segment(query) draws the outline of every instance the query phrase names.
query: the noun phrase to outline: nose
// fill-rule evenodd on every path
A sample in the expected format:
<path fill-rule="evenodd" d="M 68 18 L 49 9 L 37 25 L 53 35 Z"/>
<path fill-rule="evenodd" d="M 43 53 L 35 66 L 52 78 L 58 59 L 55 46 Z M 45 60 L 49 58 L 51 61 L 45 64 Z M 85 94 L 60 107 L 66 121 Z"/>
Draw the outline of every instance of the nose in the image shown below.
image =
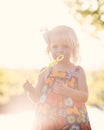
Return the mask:
<path fill-rule="evenodd" d="M 65 50 L 61 47 L 59 47 L 57 51 L 58 52 L 60 53 L 64 51 Z"/>

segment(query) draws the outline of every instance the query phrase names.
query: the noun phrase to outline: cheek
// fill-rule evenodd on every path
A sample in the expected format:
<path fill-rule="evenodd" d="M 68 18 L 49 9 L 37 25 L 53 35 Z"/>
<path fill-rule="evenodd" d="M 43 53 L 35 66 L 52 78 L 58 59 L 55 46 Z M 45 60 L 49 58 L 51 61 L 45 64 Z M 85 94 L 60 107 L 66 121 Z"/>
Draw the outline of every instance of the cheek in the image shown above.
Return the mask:
<path fill-rule="evenodd" d="M 70 49 L 66 49 L 65 52 L 65 53 L 70 55 L 71 54 L 71 50 Z"/>
<path fill-rule="evenodd" d="M 70 50 L 66 50 L 64 53 L 64 54 L 66 58 L 70 58 L 71 56 L 71 51 Z"/>

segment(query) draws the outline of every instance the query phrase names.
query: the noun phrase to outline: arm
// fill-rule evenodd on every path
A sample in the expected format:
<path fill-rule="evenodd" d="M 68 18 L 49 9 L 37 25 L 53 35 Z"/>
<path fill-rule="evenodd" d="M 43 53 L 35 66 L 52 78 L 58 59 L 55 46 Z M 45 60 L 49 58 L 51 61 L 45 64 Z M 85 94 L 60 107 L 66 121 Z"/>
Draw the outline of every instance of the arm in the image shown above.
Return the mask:
<path fill-rule="evenodd" d="M 75 93 L 78 93 L 78 97 L 79 99 L 77 100 L 81 101 L 86 102 L 88 98 L 88 86 L 87 85 L 85 72 L 83 68 L 81 67 L 79 67 L 79 71 L 78 82 L 78 90 L 76 90 L 77 92 Z"/>
<path fill-rule="evenodd" d="M 70 95 L 71 96 L 73 100 L 80 102 L 86 102 L 88 98 L 88 88 L 86 80 L 86 76 L 84 71 L 82 67 L 79 67 L 78 80 L 78 85 L 77 83 L 78 90 L 73 89 L 69 88 L 70 89 L 67 94 L 68 95 Z"/>
<path fill-rule="evenodd" d="M 36 103 L 39 99 L 41 92 L 42 86 L 43 88 L 44 80 L 44 74 L 41 74 L 38 78 L 37 82 L 35 87 L 33 87 L 31 83 L 28 82 L 30 81 L 26 81 L 26 82 L 23 86 L 26 92 L 27 91 L 29 95 L 29 96 L 33 102 L 34 100 Z"/>
<path fill-rule="evenodd" d="M 77 90 L 67 87 L 64 83 L 60 82 L 62 83 L 58 83 L 58 85 L 55 85 L 54 90 L 55 92 L 60 93 L 66 96 L 70 96 L 73 100 L 80 102 L 86 102 L 88 98 L 88 87 L 87 86 L 85 73 L 83 69 L 84 68 L 79 67 L 78 83 L 78 90 Z M 65 87 L 62 87 L 63 86 Z"/>

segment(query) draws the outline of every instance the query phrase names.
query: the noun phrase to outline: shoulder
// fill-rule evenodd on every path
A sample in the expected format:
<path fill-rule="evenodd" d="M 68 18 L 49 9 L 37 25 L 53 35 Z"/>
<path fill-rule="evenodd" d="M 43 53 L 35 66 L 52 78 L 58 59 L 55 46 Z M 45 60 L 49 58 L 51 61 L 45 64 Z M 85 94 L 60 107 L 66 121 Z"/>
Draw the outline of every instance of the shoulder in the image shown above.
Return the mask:
<path fill-rule="evenodd" d="M 39 78 L 44 78 L 48 75 L 49 71 L 49 68 L 48 67 L 44 67 L 40 70 L 39 74 Z"/>
<path fill-rule="evenodd" d="M 77 67 L 76 65 L 76 70 L 80 72 L 85 72 L 84 68 L 82 66 L 78 65 Z"/>
<path fill-rule="evenodd" d="M 83 67 L 79 65 L 76 67 L 76 72 L 77 70 L 80 76 L 85 76 L 85 71 Z"/>
<path fill-rule="evenodd" d="M 79 81 L 84 82 L 82 81 L 86 81 L 86 74 L 84 68 L 82 66 L 79 66 L 77 67 L 78 71 L 78 77 Z"/>

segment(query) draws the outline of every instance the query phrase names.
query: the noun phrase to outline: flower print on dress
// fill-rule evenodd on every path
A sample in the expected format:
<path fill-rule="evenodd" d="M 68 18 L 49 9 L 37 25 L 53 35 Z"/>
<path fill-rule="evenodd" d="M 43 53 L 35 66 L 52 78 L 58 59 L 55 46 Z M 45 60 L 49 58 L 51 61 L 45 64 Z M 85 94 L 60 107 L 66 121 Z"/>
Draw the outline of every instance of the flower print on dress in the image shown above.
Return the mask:
<path fill-rule="evenodd" d="M 57 78 L 57 77 L 61 78 L 65 78 L 66 76 L 66 72 L 56 71 L 52 71 L 51 75 L 49 76 L 52 77 Z"/>
<path fill-rule="evenodd" d="M 49 86 L 45 85 L 42 90 L 42 93 L 46 93 L 48 89 L 48 87 Z"/>
<path fill-rule="evenodd" d="M 81 130 L 79 126 L 80 125 L 72 125 L 70 129 L 69 127 L 69 130 Z"/>
<path fill-rule="evenodd" d="M 76 106 L 73 106 L 73 108 L 71 107 L 66 107 L 66 112 L 69 116 L 71 114 L 78 115 L 79 117 L 80 114 Z"/>
<path fill-rule="evenodd" d="M 47 104 L 42 104 L 44 105 L 39 105 L 39 111 L 41 111 L 41 115 L 39 112 L 40 119 L 46 118 L 50 113 L 50 106 Z M 41 116 L 44 115 L 46 116 Z"/>
<path fill-rule="evenodd" d="M 47 98 L 45 94 L 42 94 L 40 98 L 40 103 L 45 103 L 45 102 Z"/>
<path fill-rule="evenodd" d="M 80 124 L 81 128 L 81 130 L 91 130 L 90 123 L 89 122 L 85 122 Z"/>
<path fill-rule="evenodd" d="M 73 88 L 75 87 L 75 85 L 76 79 L 73 77 L 69 79 L 65 79 L 67 80 L 65 82 L 66 86 Z"/>
<path fill-rule="evenodd" d="M 54 92 L 50 92 L 49 94 L 48 92 L 47 99 L 47 103 L 51 106 L 57 106 L 58 102 L 59 103 L 57 94 Z"/>
<path fill-rule="evenodd" d="M 79 114 L 83 116 L 85 115 L 86 117 L 86 113 L 87 113 L 85 108 L 86 107 L 82 106 L 77 110 L 81 113 Z"/>
<path fill-rule="evenodd" d="M 75 116 L 72 114 L 67 117 L 69 125 L 70 124 L 74 124 L 76 121 Z"/>
<path fill-rule="evenodd" d="M 71 71 L 67 72 L 66 78 L 70 79 L 72 77 L 72 73 L 70 72 Z"/>
<path fill-rule="evenodd" d="M 85 116 L 81 115 L 83 116 L 79 115 L 81 116 L 76 117 L 78 125 L 79 124 L 82 122 L 85 122 Z"/>
<path fill-rule="evenodd" d="M 65 109 L 61 108 L 59 111 L 59 116 L 64 117 L 68 116 L 67 115 Z"/>
<path fill-rule="evenodd" d="M 74 70 L 70 71 L 67 72 L 66 78 L 70 79 L 72 77 L 77 77 L 78 76 L 78 72 L 76 71 L 76 67 Z"/>
<path fill-rule="evenodd" d="M 56 120 L 58 116 L 57 109 L 56 108 L 52 108 L 54 109 L 50 110 L 50 119 L 55 120 Z"/>
<path fill-rule="evenodd" d="M 63 72 L 61 75 L 62 76 L 59 76 L 60 72 L 58 73 L 50 73 L 50 74 L 45 81 L 45 85 L 42 92 L 39 104 L 40 108 L 38 112 L 42 120 L 44 120 L 43 117 L 46 117 L 46 128 L 43 124 L 42 129 L 42 130 L 46 130 L 47 128 L 51 130 L 56 130 L 54 129 L 61 130 L 91 130 L 89 129 L 85 129 L 91 126 L 87 123 L 88 121 L 87 116 L 87 112 L 85 106 L 85 104 L 81 102 L 77 102 L 73 100 L 73 99 L 68 96 L 63 96 L 65 95 L 58 94 L 53 91 L 53 85 L 57 79 L 62 81 L 67 85 L 65 86 L 70 87 L 74 89 L 77 81 L 77 76 L 72 76 L 74 72 L 74 70 L 72 74 L 71 72 L 71 76 L 70 79 L 65 76 Z M 47 123 L 48 121 L 48 125 Z"/>
<path fill-rule="evenodd" d="M 58 118 L 56 124 L 56 129 L 54 130 L 67 130 L 65 129 L 64 129 L 67 124 L 66 125 L 66 120 L 62 117 L 63 118 Z M 52 130 L 53 130 L 53 129 L 52 128 Z"/>
<path fill-rule="evenodd" d="M 66 98 L 64 102 L 65 102 L 65 106 L 68 106 L 73 107 L 74 103 L 73 105 L 73 100 L 69 97 L 67 98 Z"/>

